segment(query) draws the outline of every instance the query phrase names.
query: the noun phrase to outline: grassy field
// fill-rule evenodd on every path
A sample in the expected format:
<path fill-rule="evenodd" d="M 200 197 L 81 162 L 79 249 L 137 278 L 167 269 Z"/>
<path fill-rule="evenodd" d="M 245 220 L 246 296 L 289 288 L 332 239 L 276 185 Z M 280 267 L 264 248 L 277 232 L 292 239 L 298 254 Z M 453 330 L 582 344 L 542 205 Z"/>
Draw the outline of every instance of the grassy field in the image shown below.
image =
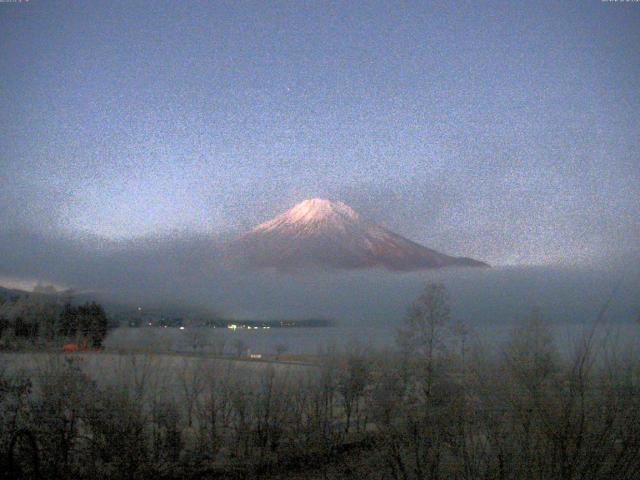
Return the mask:
<path fill-rule="evenodd" d="M 310 368 L 310 364 L 279 361 L 273 359 L 255 360 L 246 358 L 216 357 L 205 354 L 169 352 L 165 353 L 139 352 L 121 352 L 104 351 L 100 352 L 81 352 L 68 354 L 60 352 L 0 352 L 0 364 L 6 374 L 23 374 L 32 378 L 48 374 L 51 369 L 70 361 L 77 363 L 85 374 L 102 385 L 118 385 L 127 384 L 133 386 L 142 382 L 162 391 L 176 390 L 171 395 L 179 394 L 184 376 L 196 377 L 227 376 L 250 382 L 263 375 L 267 369 L 283 377 L 293 377 L 303 373 Z"/>

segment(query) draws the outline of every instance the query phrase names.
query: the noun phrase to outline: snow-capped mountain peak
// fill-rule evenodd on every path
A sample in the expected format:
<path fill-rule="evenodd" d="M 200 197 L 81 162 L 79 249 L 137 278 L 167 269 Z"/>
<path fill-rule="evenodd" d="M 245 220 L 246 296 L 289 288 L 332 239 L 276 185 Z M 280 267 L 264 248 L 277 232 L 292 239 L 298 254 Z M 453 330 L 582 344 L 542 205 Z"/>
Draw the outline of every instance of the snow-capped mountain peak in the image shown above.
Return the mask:
<path fill-rule="evenodd" d="M 268 221 L 256 226 L 253 230 L 254 232 L 263 231 L 267 231 L 282 227 L 317 228 L 323 224 L 328 225 L 337 225 L 345 222 L 350 223 L 361 221 L 359 214 L 343 202 L 317 198 L 302 201 L 287 211 Z"/>
<path fill-rule="evenodd" d="M 304 200 L 278 216 L 257 226 L 236 240 L 230 247 L 230 258 L 242 258 L 247 265 L 253 267 L 273 267 L 279 269 L 293 269 L 306 266 L 316 266 L 346 269 L 374 267 L 383 267 L 393 270 L 412 270 L 453 266 L 486 266 L 486 264 L 469 258 L 448 256 L 411 241 L 361 217 L 357 212 L 343 202 L 315 198 Z"/>

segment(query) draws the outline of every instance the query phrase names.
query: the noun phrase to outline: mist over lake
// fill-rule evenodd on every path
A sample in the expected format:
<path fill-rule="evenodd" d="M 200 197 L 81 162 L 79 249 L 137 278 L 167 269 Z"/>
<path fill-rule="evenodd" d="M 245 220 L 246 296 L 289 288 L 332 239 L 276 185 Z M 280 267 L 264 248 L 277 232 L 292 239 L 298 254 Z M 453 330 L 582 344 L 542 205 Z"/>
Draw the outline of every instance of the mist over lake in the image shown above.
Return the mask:
<path fill-rule="evenodd" d="M 0 267 L 15 276 L 38 279 L 75 290 L 77 295 L 131 308 L 141 306 L 201 314 L 215 314 L 230 318 L 258 320 L 319 317 L 335 320 L 341 326 L 386 326 L 398 323 L 427 282 L 443 282 L 449 290 L 453 318 L 475 326 L 510 323 L 525 316 L 533 307 L 539 307 L 546 318 L 553 323 L 583 323 L 593 320 L 604 303 L 611 297 L 607 318 L 616 323 L 634 322 L 640 313 L 640 301 L 637 294 L 640 284 L 640 264 L 633 255 L 585 265 L 511 266 L 496 265 L 489 268 L 454 268 L 407 272 L 395 272 L 384 269 L 343 270 L 315 268 L 302 268 L 288 272 L 270 269 L 225 268 L 218 240 L 202 237 L 179 236 L 175 238 L 147 239 L 126 242 L 64 241 L 55 237 L 5 231 L 0 234 L 4 254 L 0 258 Z M 31 254 L 34 248 L 43 248 L 37 257 Z"/>
<path fill-rule="evenodd" d="M 458 269 L 417 273 L 396 274 L 387 272 L 363 272 L 337 273 L 316 272 L 294 275 L 286 275 L 274 272 L 220 279 L 211 290 L 211 298 L 217 300 L 222 311 L 239 318 L 264 318 L 317 316 L 333 318 L 346 325 L 385 325 L 399 320 L 427 282 L 444 282 L 451 296 L 453 318 L 475 325 L 508 323 L 520 318 L 534 307 L 539 307 L 551 321 L 562 323 L 586 322 L 594 319 L 602 305 L 613 295 L 609 317 L 618 322 L 634 321 L 638 313 L 638 272 L 631 269 L 614 272 L 548 267 L 504 267 L 479 270 Z"/>
<path fill-rule="evenodd" d="M 547 267 L 501 267 L 479 270 L 459 269 L 400 274 L 384 271 L 370 272 L 326 272 L 320 271 L 292 274 L 278 272 L 228 273 L 212 280 L 204 298 L 193 295 L 194 288 L 184 292 L 182 297 L 202 306 L 205 311 L 209 307 L 225 318 L 241 320 L 266 320 L 323 318 L 335 320 L 335 326 L 323 328 L 285 328 L 266 330 L 239 330 L 235 331 L 198 329 L 198 335 L 225 338 L 230 342 L 239 338 L 257 352 L 273 352 L 277 344 L 285 344 L 290 352 L 314 353 L 328 346 L 346 347 L 350 343 L 379 348 L 395 347 L 396 330 L 406 316 L 409 307 L 428 282 L 442 282 L 448 289 L 451 302 L 451 315 L 454 322 L 464 322 L 482 342 L 496 344 L 506 339 L 512 329 L 537 308 L 551 326 L 559 346 L 565 348 L 591 328 L 604 306 L 609 303 L 602 320 L 624 339 L 637 339 L 640 308 L 638 295 L 640 272 L 633 268 L 617 268 L 615 272 L 590 269 Z M 140 329 L 121 329 L 112 333 L 107 342 L 111 345 L 147 345 L 165 339 L 173 349 L 188 351 L 191 347 L 187 335 L 175 329 L 144 328 Z"/>

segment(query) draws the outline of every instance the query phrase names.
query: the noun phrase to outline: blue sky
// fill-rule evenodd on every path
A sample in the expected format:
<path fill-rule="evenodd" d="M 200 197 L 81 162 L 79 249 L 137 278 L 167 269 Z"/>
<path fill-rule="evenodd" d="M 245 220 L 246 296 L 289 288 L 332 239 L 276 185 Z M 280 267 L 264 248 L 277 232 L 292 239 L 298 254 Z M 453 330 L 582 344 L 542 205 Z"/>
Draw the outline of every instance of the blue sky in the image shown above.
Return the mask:
<path fill-rule="evenodd" d="M 312 196 L 342 200 L 382 224 L 431 247 L 500 264 L 529 264 L 594 261 L 638 251 L 640 182 L 640 4 L 597 2 L 190 2 L 48 2 L 33 0 L 17 4 L 0 4 L 0 221 L 5 229 L 25 230 L 61 238 L 94 236 L 116 239 L 192 233 L 219 234 L 241 230 Z"/>

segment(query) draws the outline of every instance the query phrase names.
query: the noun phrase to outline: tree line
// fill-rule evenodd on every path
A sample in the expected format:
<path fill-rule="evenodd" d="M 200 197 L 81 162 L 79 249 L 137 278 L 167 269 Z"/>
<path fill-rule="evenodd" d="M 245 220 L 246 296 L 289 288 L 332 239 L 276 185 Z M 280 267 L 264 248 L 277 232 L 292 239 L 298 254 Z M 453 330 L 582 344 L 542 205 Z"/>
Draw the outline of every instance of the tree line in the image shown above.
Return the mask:
<path fill-rule="evenodd" d="M 109 325 L 109 321 L 104 309 L 101 305 L 95 302 L 89 302 L 79 305 L 73 305 L 69 300 L 63 303 L 49 296 L 33 294 L 8 299 L 0 303 L 0 347 L 7 349 L 18 348 L 26 342 L 30 344 L 46 345 L 57 340 L 67 340 L 86 344 L 87 347 L 100 348 L 107 333 Z"/>

